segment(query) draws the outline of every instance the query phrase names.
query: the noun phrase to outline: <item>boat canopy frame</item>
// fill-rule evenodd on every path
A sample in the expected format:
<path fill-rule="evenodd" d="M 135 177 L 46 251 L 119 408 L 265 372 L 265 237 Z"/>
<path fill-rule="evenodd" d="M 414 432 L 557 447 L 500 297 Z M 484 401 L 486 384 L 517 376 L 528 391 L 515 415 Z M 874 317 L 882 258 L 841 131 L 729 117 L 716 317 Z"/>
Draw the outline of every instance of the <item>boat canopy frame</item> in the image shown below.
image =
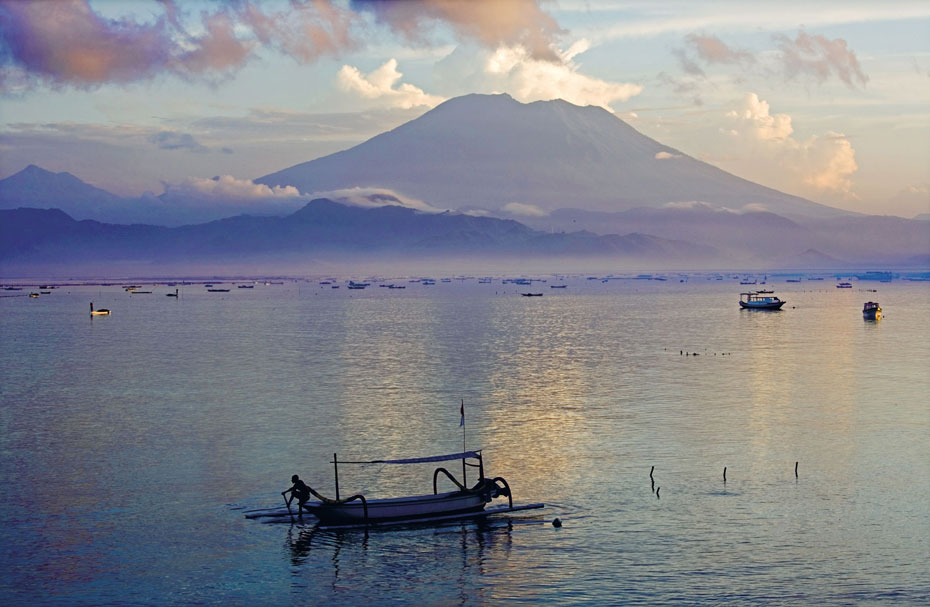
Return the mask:
<path fill-rule="evenodd" d="M 335 501 L 340 501 L 338 464 L 362 465 L 377 464 L 385 464 L 404 465 L 458 460 L 462 460 L 462 467 L 463 479 L 461 483 L 449 472 L 444 467 L 439 467 L 434 471 L 433 480 L 434 495 L 438 493 L 437 481 L 439 473 L 444 473 L 456 486 L 461 491 L 467 491 L 467 467 L 475 467 L 479 469 L 479 485 L 485 481 L 482 450 L 477 450 L 434 456 L 384 460 L 338 460 L 337 453 L 333 453 L 333 458 L 331 462 L 334 466 Z M 468 462 L 469 459 L 476 459 L 477 463 Z M 362 496 L 354 496 L 347 501 L 355 499 Z"/>

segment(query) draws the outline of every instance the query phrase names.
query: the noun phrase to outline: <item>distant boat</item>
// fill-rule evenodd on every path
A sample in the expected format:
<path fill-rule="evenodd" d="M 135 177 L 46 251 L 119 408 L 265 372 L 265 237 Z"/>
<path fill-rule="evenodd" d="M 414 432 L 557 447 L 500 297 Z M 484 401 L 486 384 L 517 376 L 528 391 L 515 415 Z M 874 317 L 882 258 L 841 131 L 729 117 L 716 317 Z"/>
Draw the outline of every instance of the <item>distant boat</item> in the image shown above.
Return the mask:
<path fill-rule="evenodd" d="M 848 282 L 841 282 L 836 285 L 836 288 L 852 288 L 852 284 Z"/>
<path fill-rule="evenodd" d="M 880 320 L 882 316 L 882 310 L 877 302 L 865 302 L 863 309 L 863 316 L 865 320 Z"/>
<path fill-rule="evenodd" d="M 787 279 L 786 282 L 793 283 L 799 283 L 802 281 L 799 279 Z"/>
<path fill-rule="evenodd" d="M 522 296 L 527 297 L 539 297 L 543 296 L 543 293 L 521 293 Z"/>
<path fill-rule="evenodd" d="M 93 302 L 90 302 L 90 316 L 106 315 L 110 315 L 110 309 L 99 309 L 95 310 L 93 306 Z"/>
<path fill-rule="evenodd" d="M 5 290 L 12 291 L 20 291 L 23 289 L 20 287 L 16 287 L 8 286 L 10 287 L 5 287 L 4 291 Z"/>
<path fill-rule="evenodd" d="M 242 289 L 253 289 L 254 287 L 254 285 L 238 285 L 237 288 Z"/>
<path fill-rule="evenodd" d="M 392 285 L 394 284 L 388 286 L 389 289 L 406 289 L 406 285 Z"/>
<path fill-rule="evenodd" d="M 216 288 L 212 288 L 207 290 L 209 291 L 207 292 L 230 292 L 230 289 Z"/>
<path fill-rule="evenodd" d="M 741 293 L 739 304 L 744 309 L 774 310 L 778 310 L 787 302 L 772 295 L 766 294 L 762 294 L 758 292 Z"/>
<path fill-rule="evenodd" d="M 567 285 L 550 285 L 550 288 L 555 289 L 562 289 L 567 288 Z"/>
<path fill-rule="evenodd" d="M 30 299 L 31 298 L 37 298 L 40 296 L 39 293 L 33 292 L 29 294 Z"/>

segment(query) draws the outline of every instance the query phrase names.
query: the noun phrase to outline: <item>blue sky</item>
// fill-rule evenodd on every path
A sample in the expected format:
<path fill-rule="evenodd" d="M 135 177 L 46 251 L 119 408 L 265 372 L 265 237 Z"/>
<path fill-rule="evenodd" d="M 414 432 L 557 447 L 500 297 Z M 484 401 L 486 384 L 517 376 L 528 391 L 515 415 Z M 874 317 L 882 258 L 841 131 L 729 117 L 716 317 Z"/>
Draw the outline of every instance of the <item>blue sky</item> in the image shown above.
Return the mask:
<path fill-rule="evenodd" d="M 449 97 L 474 92 L 505 92 L 522 101 L 558 98 L 605 107 L 648 136 L 747 179 L 826 204 L 860 212 L 909 216 L 930 211 L 930 4 L 924 2 L 665 2 L 592 0 L 571 2 L 425 0 L 421 2 L 184 2 L 75 0 L 71 2 L 0 2 L 0 178 L 31 164 L 69 173 L 121 195 L 159 194 L 167 187 L 202 184 L 215 175 L 231 176 L 225 181 L 260 196 L 250 179 L 354 145 L 417 116 Z"/>

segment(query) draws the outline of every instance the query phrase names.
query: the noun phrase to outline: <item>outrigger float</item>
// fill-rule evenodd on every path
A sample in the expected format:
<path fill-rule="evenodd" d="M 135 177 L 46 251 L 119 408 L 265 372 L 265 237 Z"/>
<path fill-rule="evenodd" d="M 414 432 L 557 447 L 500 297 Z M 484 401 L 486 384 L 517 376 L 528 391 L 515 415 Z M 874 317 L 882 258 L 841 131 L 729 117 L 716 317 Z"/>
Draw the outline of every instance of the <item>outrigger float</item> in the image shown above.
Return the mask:
<path fill-rule="evenodd" d="M 515 506 L 509 485 L 503 477 L 486 478 L 481 450 L 435 456 L 392 460 L 339 461 L 335 452 L 333 458 L 336 499 L 327 498 L 310 487 L 310 493 L 320 501 L 304 503 L 304 507 L 319 519 L 318 526 L 322 529 L 341 529 L 376 526 L 401 525 L 479 517 L 524 510 L 545 508 L 543 502 Z M 390 498 L 370 499 L 360 493 L 340 499 L 338 464 L 417 464 L 461 459 L 463 479 L 460 483 L 446 468 L 438 467 L 433 472 L 433 494 Z M 252 511 L 245 514 L 248 519 L 294 517 L 288 501 L 285 508 Z M 438 493 L 439 474 L 444 475 L 457 487 L 456 491 Z M 467 467 L 478 467 L 479 479 L 471 488 L 467 486 Z M 495 498 L 507 497 L 507 503 L 486 508 Z"/>

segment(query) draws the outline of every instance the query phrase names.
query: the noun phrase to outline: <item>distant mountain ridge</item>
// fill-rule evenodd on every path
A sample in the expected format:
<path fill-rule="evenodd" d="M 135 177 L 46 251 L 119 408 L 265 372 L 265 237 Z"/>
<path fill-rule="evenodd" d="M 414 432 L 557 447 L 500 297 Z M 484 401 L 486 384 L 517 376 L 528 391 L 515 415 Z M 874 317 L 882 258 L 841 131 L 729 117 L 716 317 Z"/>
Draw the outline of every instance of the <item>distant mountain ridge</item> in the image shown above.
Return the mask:
<path fill-rule="evenodd" d="M 671 202 L 699 201 L 733 209 L 759 204 L 778 214 L 829 218 L 849 213 L 758 185 L 688 156 L 642 134 L 603 108 L 592 106 L 582 107 L 560 100 L 521 103 L 506 95 L 472 95 L 451 99 L 414 120 L 349 149 L 257 178 L 256 182 L 272 186 L 294 186 L 306 194 L 359 186 L 389 188 L 443 207 L 499 209 L 512 202 L 530 204 L 549 211 L 567 207 L 606 211 L 620 211 L 636 207 L 656 207 Z"/>
<path fill-rule="evenodd" d="M 60 210 L 17 209 L 0 211 L 0 262 L 6 264 L 59 263 L 63 264 L 96 259 L 145 262 L 253 259 L 266 256 L 311 258 L 318 255 L 398 257 L 450 256 L 541 257 L 588 257 L 658 261 L 675 259 L 712 260 L 718 256 L 714 248 L 638 234 L 600 236 L 587 232 L 549 234 L 533 230 L 515 221 L 450 213 L 428 214 L 392 205 L 368 209 L 348 206 L 318 198 L 287 217 L 238 216 L 204 224 L 173 228 L 145 225 L 112 225 L 89 220 L 76 221 Z"/>

